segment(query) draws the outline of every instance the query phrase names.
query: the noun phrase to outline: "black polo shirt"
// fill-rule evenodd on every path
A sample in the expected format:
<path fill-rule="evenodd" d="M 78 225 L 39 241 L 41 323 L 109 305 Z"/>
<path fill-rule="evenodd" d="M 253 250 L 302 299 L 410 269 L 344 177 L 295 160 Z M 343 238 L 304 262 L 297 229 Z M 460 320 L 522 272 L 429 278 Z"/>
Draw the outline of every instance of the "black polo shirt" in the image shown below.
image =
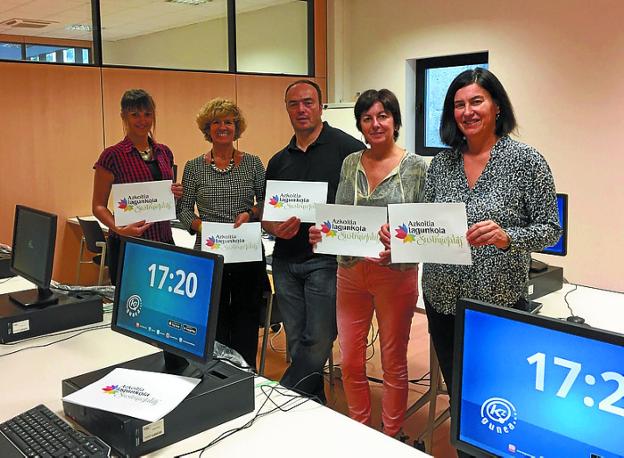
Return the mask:
<path fill-rule="evenodd" d="M 274 155 L 269 162 L 266 173 L 266 180 L 303 181 L 328 182 L 328 192 L 327 203 L 335 204 L 335 197 L 340 177 L 343 159 L 353 152 L 365 149 L 365 145 L 348 134 L 338 129 L 332 127 L 325 121 L 321 132 L 316 140 L 304 152 L 297 147 L 295 135 L 285 148 Z M 308 241 L 308 230 L 312 223 L 302 223 L 296 236 L 289 240 L 277 238 L 274 249 L 273 256 L 278 258 L 296 262 L 302 262 L 314 255 L 311 246 Z"/>

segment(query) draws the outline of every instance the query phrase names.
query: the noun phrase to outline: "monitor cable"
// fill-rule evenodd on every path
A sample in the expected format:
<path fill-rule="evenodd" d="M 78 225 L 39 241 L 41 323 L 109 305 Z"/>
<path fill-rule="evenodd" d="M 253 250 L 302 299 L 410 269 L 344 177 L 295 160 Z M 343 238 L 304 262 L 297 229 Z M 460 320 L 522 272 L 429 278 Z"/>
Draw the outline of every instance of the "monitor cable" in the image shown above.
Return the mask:
<path fill-rule="evenodd" d="M 72 330 L 41 336 L 34 337 L 31 339 L 37 339 L 37 338 L 58 336 L 70 333 L 74 333 L 74 334 L 58 340 L 39 345 L 34 345 L 22 348 L 0 355 L 0 358 L 12 355 L 24 351 L 32 349 L 49 347 L 57 343 L 63 342 L 91 331 L 106 329 L 110 329 L 110 325 L 106 324 L 107 325 L 100 325 L 87 328 L 80 330 Z M 0 348 L 13 346 L 25 342 L 22 341 L 5 344 L 0 344 Z"/>
<path fill-rule="evenodd" d="M 222 433 L 204 447 L 175 456 L 174 458 L 179 458 L 198 453 L 200 458 L 205 451 L 225 439 L 240 431 L 250 428 L 258 419 L 271 414 L 277 411 L 288 412 L 305 403 L 314 398 L 312 398 L 298 394 L 289 393 L 289 389 L 282 387 L 272 382 L 266 382 L 268 383 L 259 385 L 260 390 L 266 396 L 255 415 L 251 419 L 241 426 L 228 430 Z M 275 392 L 289 399 L 280 404 L 276 403 L 270 396 Z M 320 375 L 317 373 L 312 373 L 301 379 L 293 388 L 293 389 L 307 378 L 314 375 Z M 275 406 L 263 412 L 263 409 L 269 401 Z"/>

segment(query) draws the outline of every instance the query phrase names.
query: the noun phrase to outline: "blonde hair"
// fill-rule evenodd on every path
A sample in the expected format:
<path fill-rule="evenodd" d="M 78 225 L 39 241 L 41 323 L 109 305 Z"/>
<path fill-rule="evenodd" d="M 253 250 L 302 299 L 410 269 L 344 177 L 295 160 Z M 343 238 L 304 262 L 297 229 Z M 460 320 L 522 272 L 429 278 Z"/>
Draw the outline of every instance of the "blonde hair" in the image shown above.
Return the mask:
<path fill-rule="evenodd" d="M 207 141 L 212 142 L 210 134 L 210 125 L 215 120 L 230 115 L 234 117 L 235 127 L 235 131 L 234 140 L 239 139 L 246 128 L 246 122 L 240 108 L 231 100 L 220 98 L 215 98 L 206 103 L 200 110 L 196 118 L 197 125 Z"/>

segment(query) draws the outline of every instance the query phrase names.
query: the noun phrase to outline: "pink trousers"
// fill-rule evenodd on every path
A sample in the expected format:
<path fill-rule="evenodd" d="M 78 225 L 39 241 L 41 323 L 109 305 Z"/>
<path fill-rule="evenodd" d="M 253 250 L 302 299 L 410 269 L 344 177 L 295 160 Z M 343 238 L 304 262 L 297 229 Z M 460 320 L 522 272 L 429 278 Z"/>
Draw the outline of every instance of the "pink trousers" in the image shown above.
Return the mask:
<path fill-rule="evenodd" d="M 416 268 L 403 272 L 381 266 L 369 261 L 362 261 L 351 267 L 339 266 L 337 276 L 337 314 L 338 336 L 342 358 L 343 385 L 351 418 L 362 423 L 370 425 L 371 419 L 371 406 L 370 389 L 366 374 L 366 354 L 367 338 L 374 311 L 378 322 L 383 374 L 382 417 L 384 433 L 393 436 L 399 432 L 402 426 L 407 405 L 408 386 L 407 349 L 412 318 L 415 311 L 418 294 L 418 272 Z"/>

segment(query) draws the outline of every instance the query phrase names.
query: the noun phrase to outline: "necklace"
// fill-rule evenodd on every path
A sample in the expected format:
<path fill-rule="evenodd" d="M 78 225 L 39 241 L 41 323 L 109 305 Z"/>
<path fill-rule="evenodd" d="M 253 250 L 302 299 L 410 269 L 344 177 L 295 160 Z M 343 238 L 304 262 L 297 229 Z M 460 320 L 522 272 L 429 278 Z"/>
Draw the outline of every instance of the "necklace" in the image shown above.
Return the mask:
<path fill-rule="evenodd" d="M 211 150 L 210 153 L 210 165 L 212 169 L 218 172 L 223 174 L 227 173 L 233 168 L 235 163 L 234 158 L 235 151 L 233 151 L 231 158 L 228 165 L 224 168 L 222 169 L 216 166 L 215 159 L 214 160 L 213 150 Z"/>
<path fill-rule="evenodd" d="M 137 150 L 139 153 L 143 161 L 148 161 L 152 159 L 152 150 L 151 146 L 148 146 L 148 148 L 146 150 L 142 151 Z"/>

